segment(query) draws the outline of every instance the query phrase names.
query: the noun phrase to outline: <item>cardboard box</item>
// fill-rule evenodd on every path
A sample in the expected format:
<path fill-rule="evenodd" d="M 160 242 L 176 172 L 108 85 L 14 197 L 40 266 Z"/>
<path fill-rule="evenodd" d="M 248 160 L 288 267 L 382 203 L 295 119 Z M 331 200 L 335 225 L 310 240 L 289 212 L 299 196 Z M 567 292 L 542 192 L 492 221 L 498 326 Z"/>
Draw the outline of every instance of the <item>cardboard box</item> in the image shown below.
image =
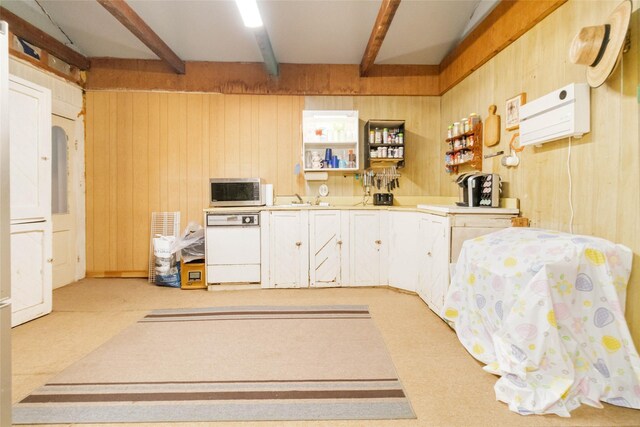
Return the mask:
<path fill-rule="evenodd" d="M 207 286 L 205 274 L 205 262 L 193 262 L 185 263 L 181 259 L 181 289 L 207 289 Z"/>

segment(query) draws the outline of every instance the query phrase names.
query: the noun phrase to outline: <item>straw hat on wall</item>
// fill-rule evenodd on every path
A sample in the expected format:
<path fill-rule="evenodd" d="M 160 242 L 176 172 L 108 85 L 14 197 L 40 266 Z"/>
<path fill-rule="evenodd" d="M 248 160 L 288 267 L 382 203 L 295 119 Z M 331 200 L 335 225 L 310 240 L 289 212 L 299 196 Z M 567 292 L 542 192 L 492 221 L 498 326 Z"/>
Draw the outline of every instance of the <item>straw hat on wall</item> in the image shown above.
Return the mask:
<path fill-rule="evenodd" d="M 586 27 L 582 28 L 574 38 L 570 47 L 569 58 L 573 63 L 587 66 L 587 81 L 591 87 L 598 87 L 604 83 L 616 67 L 620 58 L 630 21 L 632 7 L 631 0 L 624 0 L 611 13 L 603 25 Z"/>

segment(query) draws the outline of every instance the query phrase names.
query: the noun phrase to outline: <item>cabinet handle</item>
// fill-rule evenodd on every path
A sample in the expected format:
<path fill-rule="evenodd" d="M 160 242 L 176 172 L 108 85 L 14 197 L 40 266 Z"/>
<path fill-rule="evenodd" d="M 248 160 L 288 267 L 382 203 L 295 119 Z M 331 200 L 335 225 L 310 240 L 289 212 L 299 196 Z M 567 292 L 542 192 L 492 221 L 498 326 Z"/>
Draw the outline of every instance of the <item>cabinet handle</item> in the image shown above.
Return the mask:
<path fill-rule="evenodd" d="M 376 240 L 375 243 L 379 245 L 380 244 L 383 242 L 380 240 Z"/>
<path fill-rule="evenodd" d="M 53 258 L 49 258 L 46 260 L 48 263 L 52 263 L 54 259 Z"/>
<path fill-rule="evenodd" d="M 301 242 L 299 241 L 295 243 L 297 247 L 298 245 L 298 247 L 301 246 Z"/>
<path fill-rule="evenodd" d="M 426 253 L 428 254 L 427 255 L 430 257 L 432 256 L 432 252 L 430 251 Z"/>
<path fill-rule="evenodd" d="M 49 160 L 48 159 L 48 157 L 46 156 L 42 156 L 41 159 L 45 161 Z"/>
<path fill-rule="evenodd" d="M 337 243 L 338 245 L 342 245 L 343 241 L 342 243 L 342 240 L 338 240 Z"/>

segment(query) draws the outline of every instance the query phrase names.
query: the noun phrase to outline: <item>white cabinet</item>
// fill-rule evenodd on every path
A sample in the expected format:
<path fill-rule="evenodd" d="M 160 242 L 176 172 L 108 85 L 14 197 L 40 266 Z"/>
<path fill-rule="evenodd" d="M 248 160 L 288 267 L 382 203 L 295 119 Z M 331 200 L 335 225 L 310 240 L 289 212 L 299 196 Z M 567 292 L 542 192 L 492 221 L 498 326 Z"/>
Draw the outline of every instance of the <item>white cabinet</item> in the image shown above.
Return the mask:
<path fill-rule="evenodd" d="M 11 223 L 31 221 L 50 220 L 51 210 L 51 92 L 47 89 L 14 76 L 10 76 L 9 88 L 10 120 L 10 183 Z"/>
<path fill-rule="evenodd" d="M 348 212 L 337 210 L 322 210 L 309 212 L 309 265 L 310 287 L 334 287 L 341 286 L 344 280 L 349 278 L 349 267 L 346 254 L 349 250 L 348 231 Z"/>
<path fill-rule="evenodd" d="M 12 326 L 18 325 L 51 312 L 52 306 L 51 249 L 51 237 L 50 222 L 36 222 L 15 225 L 11 225 L 11 271 L 12 293 Z"/>
<path fill-rule="evenodd" d="M 309 260 L 308 221 L 308 211 L 274 211 L 270 213 L 269 236 L 269 252 L 268 256 L 269 268 L 269 287 L 280 288 L 293 288 L 308 287 L 309 279 Z"/>
<path fill-rule="evenodd" d="M 388 281 L 388 244 L 387 240 L 388 234 L 388 211 L 368 210 L 351 210 L 350 215 L 350 263 L 351 279 L 349 284 L 353 286 L 373 286 L 386 285 Z"/>
<path fill-rule="evenodd" d="M 440 315 L 448 287 L 449 281 L 450 233 L 449 218 L 433 215 L 423 214 L 419 221 L 418 233 L 419 237 L 418 250 L 418 285 L 417 292 L 420 296 L 436 314 Z"/>
<path fill-rule="evenodd" d="M 356 171 L 360 168 L 359 151 L 359 130 L 358 111 L 348 110 L 305 110 L 302 117 L 303 127 L 303 145 L 302 150 L 304 171 L 315 171 L 319 170 L 326 171 Z M 314 156 L 324 160 L 328 148 L 333 156 L 337 156 L 340 161 L 337 165 L 328 164 L 321 166 L 313 161 Z"/>
<path fill-rule="evenodd" d="M 416 292 L 417 288 L 418 266 L 418 249 L 419 235 L 417 231 L 419 228 L 419 221 L 421 214 L 416 212 L 402 211 L 391 211 L 389 214 L 389 227 L 388 236 L 389 246 L 388 279 L 389 285 L 405 290 Z"/>
<path fill-rule="evenodd" d="M 12 325 L 14 326 L 50 312 L 52 307 L 52 245 L 51 212 L 51 96 L 50 90 L 11 75 L 9 81 L 10 181 L 11 242 L 12 306 Z"/>

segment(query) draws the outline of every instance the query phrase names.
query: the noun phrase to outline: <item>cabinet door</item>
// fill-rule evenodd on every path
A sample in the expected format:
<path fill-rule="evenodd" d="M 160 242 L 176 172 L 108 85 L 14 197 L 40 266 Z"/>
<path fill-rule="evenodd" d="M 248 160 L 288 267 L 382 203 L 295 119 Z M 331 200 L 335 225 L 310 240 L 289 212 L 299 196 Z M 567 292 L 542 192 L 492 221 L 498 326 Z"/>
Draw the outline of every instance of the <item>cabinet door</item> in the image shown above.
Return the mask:
<path fill-rule="evenodd" d="M 308 230 L 308 212 L 296 211 L 289 212 L 272 212 L 270 223 L 270 287 L 293 288 L 304 287 L 308 286 Z"/>
<path fill-rule="evenodd" d="M 419 235 L 418 231 L 420 214 L 415 212 L 395 211 L 389 212 L 389 230 L 387 239 L 388 241 L 389 263 L 388 282 L 390 286 L 410 291 L 417 291 L 419 257 L 420 255 L 418 249 Z"/>
<path fill-rule="evenodd" d="M 423 215 L 419 222 L 419 275 L 417 292 L 435 313 L 440 315 L 448 287 L 449 276 L 448 271 L 449 249 L 449 226 L 447 218 L 433 215 Z"/>
<path fill-rule="evenodd" d="M 432 223 L 428 215 L 421 215 L 418 228 L 418 253 L 417 257 L 418 261 L 418 282 L 416 287 L 416 291 L 421 298 L 429 305 L 431 287 L 430 286 L 430 273 L 433 268 L 433 259 L 431 251 L 433 243 Z"/>
<path fill-rule="evenodd" d="M 10 117 L 10 180 L 11 218 L 12 222 L 22 222 L 26 220 L 48 220 L 51 216 L 51 96 L 50 90 L 10 75 L 9 89 Z"/>
<path fill-rule="evenodd" d="M 446 218 L 442 217 L 433 217 L 431 220 L 431 232 L 433 235 L 431 242 L 431 247 L 427 254 L 432 260 L 430 279 L 431 285 L 431 307 L 434 312 L 440 316 L 441 314 L 449 284 L 449 251 L 450 247 L 449 230 L 448 224 Z"/>
<path fill-rule="evenodd" d="M 18 325 L 51 312 L 52 306 L 52 280 L 51 247 L 51 230 L 48 222 L 11 225 L 11 273 L 12 295 L 12 326 Z"/>
<path fill-rule="evenodd" d="M 342 265 L 343 241 L 341 229 L 341 211 L 335 210 L 318 211 L 310 212 L 309 217 L 310 236 L 309 243 L 309 264 L 310 286 L 317 287 L 340 286 L 342 282 Z"/>
<path fill-rule="evenodd" d="M 386 266 L 380 265 L 387 260 L 382 253 L 384 249 L 383 245 L 387 243 L 382 241 L 381 234 L 381 212 L 375 211 L 351 211 L 350 222 L 350 241 L 351 251 L 350 255 L 351 275 L 351 279 L 350 284 L 356 286 L 377 286 L 382 284 L 386 284 L 386 275 L 382 272 L 386 270 Z"/>

